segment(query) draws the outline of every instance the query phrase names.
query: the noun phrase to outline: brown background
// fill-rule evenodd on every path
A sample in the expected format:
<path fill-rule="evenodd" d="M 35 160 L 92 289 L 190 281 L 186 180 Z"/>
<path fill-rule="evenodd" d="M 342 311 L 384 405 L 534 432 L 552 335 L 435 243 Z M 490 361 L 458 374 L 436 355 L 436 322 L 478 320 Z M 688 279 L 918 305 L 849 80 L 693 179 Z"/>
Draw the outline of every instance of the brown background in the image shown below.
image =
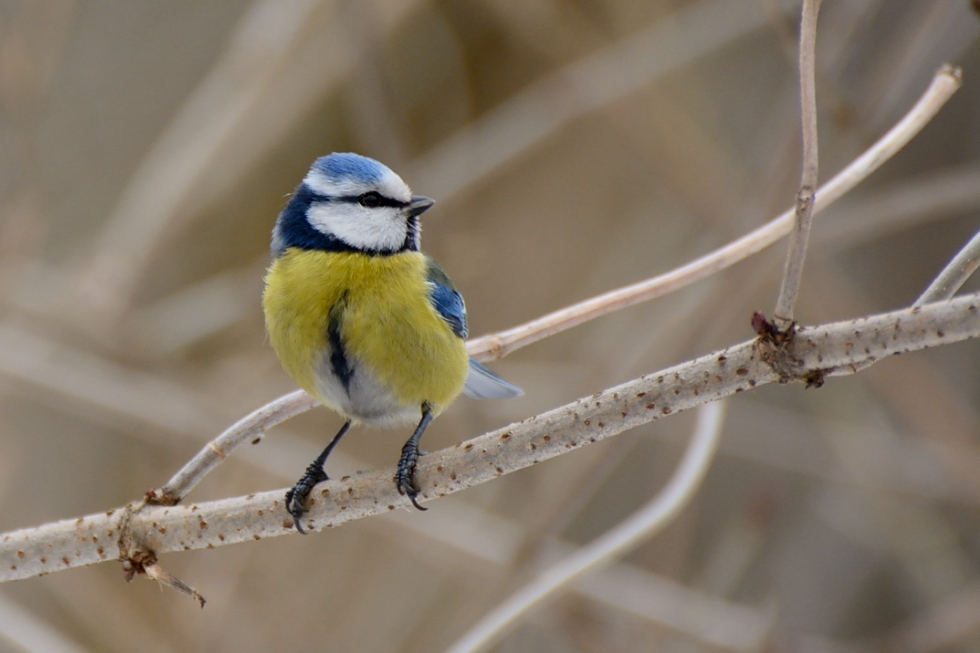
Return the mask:
<path fill-rule="evenodd" d="M 316 155 L 350 149 L 382 160 L 438 205 L 425 216 L 424 247 L 444 265 L 466 297 L 474 336 L 509 327 L 602 291 L 666 271 L 751 230 L 792 204 L 800 172 L 795 4 L 770 1 L 496 0 L 367 2 L 44 1 L 0 2 L 0 531 L 116 508 L 164 481 L 208 439 L 239 417 L 293 388 L 265 340 L 259 302 L 270 229 L 279 210 Z M 967 343 L 884 361 L 858 376 L 831 380 L 824 388 L 768 387 L 732 398 L 721 452 L 697 498 L 672 526 L 626 559 L 636 574 L 655 574 L 772 617 L 776 647 L 834 650 L 837 645 L 876 646 L 935 612 L 953 617 L 944 650 L 977 650 L 980 609 L 978 345 Z M 127 586 L 116 563 L 5 585 L 0 594 L 90 651 L 440 651 L 530 575 L 551 536 L 584 544 L 655 495 L 673 469 L 694 419 L 683 413 L 432 505 L 429 513 L 385 515 L 319 534 L 168 556 L 161 563 L 207 596 L 207 609 L 141 579 Z M 980 223 L 980 19 L 966 0 L 825 2 L 817 38 L 822 180 L 830 178 L 903 115 L 944 60 L 964 66 L 964 88 L 912 144 L 850 196 L 817 219 L 797 316 L 810 324 L 907 306 Z M 527 391 L 521 400 L 481 403 L 463 398 L 431 427 L 424 446 L 437 449 L 633 377 L 751 337 L 751 311 L 772 310 L 786 246 L 781 243 L 751 260 L 670 296 L 563 333 L 492 366 Z M 568 594 L 511 634 L 496 651 L 686 651 L 713 647 L 648 618 Z M 275 429 L 264 442 L 221 466 L 190 497 L 202 500 L 288 486 L 340 424 L 322 408 Z M 360 429 L 345 440 L 329 469 L 335 475 L 393 464 L 408 432 Z M 904 639 L 910 650 L 936 649 L 935 640 Z M 473 527 L 460 528 L 462 510 L 474 511 Z M 17 650 L 0 635 L 0 651 Z"/>

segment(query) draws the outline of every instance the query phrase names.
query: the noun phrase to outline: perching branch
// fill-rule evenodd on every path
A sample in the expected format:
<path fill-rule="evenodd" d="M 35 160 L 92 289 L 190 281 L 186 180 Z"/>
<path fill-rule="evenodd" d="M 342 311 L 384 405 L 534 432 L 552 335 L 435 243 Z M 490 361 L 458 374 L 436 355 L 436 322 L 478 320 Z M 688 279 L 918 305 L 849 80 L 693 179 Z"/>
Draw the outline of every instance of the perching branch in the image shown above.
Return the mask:
<path fill-rule="evenodd" d="M 816 327 L 801 328 L 790 343 L 778 348 L 758 338 L 640 378 L 424 457 L 417 470 L 424 502 L 455 493 L 679 411 L 685 410 L 768 383 L 798 381 L 813 385 L 830 376 L 849 374 L 864 362 L 980 336 L 980 294 L 971 294 L 944 302 Z M 0 581 L 21 579 L 109 560 L 131 560 L 182 550 L 207 548 L 296 532 L 283 507 L 284 489 L 250 495 L 197 504 L 170 506 L 135 505 L 0 535 Z M 388 467 L 319 485 L 313 494 L 306 528 L 317 530 L 409 505 L 390 482 L 395 469 Z"/>
<path fill-rule="evenodd" d="M 815 85 L 815 56 L 816 26 L 821 0 L 804 0 L 801 20 L 799 65 L 800 71 L 803 149 L 803 166 L 801 184 L 797 197 L 794 226 L 791 235 L 781 287 L 774 312 L 773 322 L 778 331 L 786 333 L 791 328 L 794 321 L 794 311 L 802 276 L 813 213 L 814 195 L 818 178 L 818 148 Z"/>

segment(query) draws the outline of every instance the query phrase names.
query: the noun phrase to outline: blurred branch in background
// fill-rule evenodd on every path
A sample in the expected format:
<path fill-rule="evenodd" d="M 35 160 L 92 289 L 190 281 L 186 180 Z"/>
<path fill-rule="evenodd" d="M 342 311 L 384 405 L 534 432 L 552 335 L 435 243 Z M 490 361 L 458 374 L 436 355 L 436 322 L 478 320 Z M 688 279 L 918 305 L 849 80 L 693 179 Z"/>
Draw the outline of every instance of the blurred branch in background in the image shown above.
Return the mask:
<path fill-rule="evenodd" d="M 484 179 L 496 169 L 584 115 L 610 105 L 656 80 L 687 66 L 767 24 L 765 8 L 753 0 L 699 0 L 679 9 L 654 25 L 559 70 L 529 86 L 431 150 L 411 165 L 406 175 L 417 188 L 424 188 L 435 197 L 446 198 L 461 192 L 476 181 Z M 798 0 L 777 3 L 786 8 L 798 5 Z M 538 19 L 540 29 L 548 29 L 548 19 Z"/>
<path fill-rule="evenodd" d="M 242 415 L 292 389 L 264 339 L 258 302 L 271 222 L 313 157 L 335 150 L 359 151 L 396 166 L 413 187 L 440 200 L 425 222 L 425 247 L 446 266 L 466 297 L 474 332 L 490 333 L 685 264 L 757 228 L 799 189 L 798 2 L 485 0 L 452 2 L 309 2 L 109 3 L 44 0 L 0 7 L 0 532 L 88 513 L 140 496 Z M 495 650 L 665 651 L 757 650 L 757 642 L 825 651 L 975 649 L 980 639 L 969 596 L 977 572 L 978 344 L 965 343 L 889 359 L 813 393 L 757 388 L 730 402 L 724 441 L 697 497 L 659 536 L 531 616 Z M 204 613 L 147 583 L 121 584 L 116 565 L 96 565 L 2 587 L 9 624 L 27 610 L 39 625 L 88 650 L 166 652 L 308 649 L 311 640 L 352 651 L 442 651 L 528 579 L 624 519 L 668 482 L 694 421 L 680 414 L 439 501 L 423 520 L 399 510 L 301 542 L 289 537 L 165 558 L 166 572 L 196 582 L 210 600 Z M 942 60 L 965 67 L 965 87 L 910 145 L 815 224 L 795 316 L 801 324 L 823 324 L 906 306 L 977 230 L 978 87 L 980 21 L 968 2 L 899 3 L 855 0 L 821 6 L 815 69 L 822 169 L 843 170 L 912 104 Z M 433 427 L 436 450 L 745 338 L 752 309 L 772 305 L 783 259 L 772 247 L 651 302 L 554 335 L 496 365 L 531 392 L 506 406 L 458 402 Z M 197 505 L 279 487 L 294 477 L 335 424 L 325 411 L 310 411 L 234 456 L 195 488 Z M 339 475 L 387 465 L 398 443 L 384 432 L 351 439 L 333 461 Z M 273 511 L 268 529 L 291 530 Z"/>
<path fill-rule="evenodd" d="M 587 574 L 596 572 L 640 545 L 643 541 L 664 528 L 690 501 L 706 474 L 720 441 L 724 420 L 724 403 L 718 401 L 701 406 L 699 410 L 699 419 L 684 457 L 667 486 L 650 501 L 628 519 L 605 533 L 595 541 L 540 573 L 534 580 L 521 588 L 484 617 L 448 649 L 449 653 L 471 653 L 485 649 L 513 628 L 517 620 Z M 756 646 L 763 644 L 760 640 L 752 643 Z"/>
<path fill-rule="evenodd" d="M 204 172 L 218 165 L 226 176 L 260 155 L 282 137 L 282 131 L 345 80 L 355 62 L 363 56 L 358 41 L 346 38 L 340 22 L 314 18 L 317 13 L 336 11 L 331 3 L 320 0 L 261 0 L 253 4 L 241 19 L 221 58 L 181 108 L 129 181 L 106 225 L 80 287 L 81 298 L 101 321 L 96 324 L 105 330 L 121 317 L 146 272 L 145 267 L 165 236 L 171 237 L 195 211 L 195 203 L 208 193 L 200 187 Z M 372 25 L 383 34 L 397 27 L 416 3 L 409 0 L 376 4 Z M 311 33 L 311 26 L 318 23 L 333 26 L 328 35 Z M 264 118 L 269 112 L 277 114 L 275 121 Z M 236 153 L 233 159 L 224 154 L 229 148 Z M 263 116 L 260 128 L 256 128 L 257 115 Z"/>
<path fill-rule="evenodd" d="M 61 635 L 48 623 L 44 623 L 29 611 L 22 608 L 4 597 L 0 597 L 0 642 L 6 642 L 17 649 L 30 652 L 43 651 L 50 653 L 85 653 L 88 649 L 82 647 Z"/>

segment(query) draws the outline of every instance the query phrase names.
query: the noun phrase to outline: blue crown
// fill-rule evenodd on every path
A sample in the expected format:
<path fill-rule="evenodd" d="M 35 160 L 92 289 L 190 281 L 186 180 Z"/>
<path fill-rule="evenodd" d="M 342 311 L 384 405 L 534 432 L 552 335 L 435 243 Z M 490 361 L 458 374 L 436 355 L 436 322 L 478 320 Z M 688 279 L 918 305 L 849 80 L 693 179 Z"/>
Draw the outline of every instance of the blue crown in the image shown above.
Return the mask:
<path fill-rule="evenodd" d="M 353 178 L 367 182 L 379 182 L 385 174 L 391 172 L 385 165 L 373 159 L 353 153 L 333 153 L 317 159 L 313 164 L 312 169 L 325 175 L 329 180 L 336 181 Z"/>

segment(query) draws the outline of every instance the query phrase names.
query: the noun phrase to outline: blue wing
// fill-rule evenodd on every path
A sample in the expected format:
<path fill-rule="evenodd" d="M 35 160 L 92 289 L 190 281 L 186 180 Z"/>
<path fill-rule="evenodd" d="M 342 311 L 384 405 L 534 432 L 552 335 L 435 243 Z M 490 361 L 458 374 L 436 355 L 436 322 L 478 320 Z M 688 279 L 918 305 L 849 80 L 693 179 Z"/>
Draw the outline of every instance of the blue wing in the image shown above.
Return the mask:
<path fill-rule="evenodd" d="M 461 295 L 455 288 L 448 276 L 436 262 L 429 258 L 428 263 L 427 278 L 430 285 L 430 300 L 434 308 L 450 326 L 455 334 L 464 340 L 468 336 L 467 319 L 465 305 Z M 506 381 L 470 357 L 468 373 L 465 380 L 463 392 L 469 396 L 478 399 L 491 399 L 516 397 L 524 394 L 520 388 Z"/>
<path fill-rule="evenodd" d="M 447 274 L 430 258 L 427 277 L 430 285 L 430 300 L 434 308 L 449 325 L 457 336 L 464 339 L 468 336 L 467 318 L 465 304 L 461 295 L 455 288 Z"/>
<path fill-rule="evenodd" d="M 458 292 L 438 282 L 431 282 L 433 287 L 430 297 L 434 307 L 450 326 L 455 334 L 464 340 L 468 334 L 465 305 L 461 296 Z"/>

